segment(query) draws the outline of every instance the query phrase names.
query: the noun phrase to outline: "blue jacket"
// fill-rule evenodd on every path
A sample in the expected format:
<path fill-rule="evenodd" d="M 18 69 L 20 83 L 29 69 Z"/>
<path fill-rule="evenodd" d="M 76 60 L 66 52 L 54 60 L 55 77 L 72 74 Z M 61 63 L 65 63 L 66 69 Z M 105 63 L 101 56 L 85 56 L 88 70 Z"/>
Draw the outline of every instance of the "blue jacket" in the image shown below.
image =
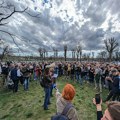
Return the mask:
<path fill-rule="evenodd" d="M 119 76 L 114 76 L 113 79 L 113 90 L 119 90 L 119 84 L 120 80 Z"/>
<path fill-rule="evenodd" d="M 17 69 L 15 68 L 11 70 L 11 75 L 10 76 L 12 80 L 17 80 L 18 76 L 17 78 Z"/>

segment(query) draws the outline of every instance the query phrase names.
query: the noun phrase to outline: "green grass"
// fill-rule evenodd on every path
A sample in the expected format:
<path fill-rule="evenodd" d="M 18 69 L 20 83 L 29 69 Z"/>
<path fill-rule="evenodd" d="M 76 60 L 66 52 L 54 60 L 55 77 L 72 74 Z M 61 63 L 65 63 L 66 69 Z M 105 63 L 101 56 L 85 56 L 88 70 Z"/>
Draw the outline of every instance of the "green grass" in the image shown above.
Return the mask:
<path fill-rule="evenodd" d="M 55 106 L 56 101 L 55 97 L 52 97 L 51 99 L 51 103 L 52 103 L 49 107 L 50 110 L 46 111 L 44 111 L 42 105 L 43 105 L 44 97 L 44 92 L 42 87 L 34 81 L 33 81 L 31 82 L 30 83 L 30 87 L 28 92 L 26 92 L 23 90 L 23 86 L 20 85 L 19 87 L 19 91 L 18 93 L 14 93 L 11 91 L 6 90 L 2 89 L 0 91 L 0 120 L 50 120 L 51 116 L 55 114 L 56 112 L 56 104 Z M 82 87 L 78 84 L 71 81 L 68 82 L 72 84 L 73 84 L 76 90 L 76 95 L 73 101 L 73 103 L 75 107 L 77 110 L 80 120 L 96 120 L 96 109 L 92 102 L 92 98 L 94 97 L 95 93 L 94 87 L 88 84 L 84 84 Z M 62 91 L 62 89 L 67 82 L 66 81 L 59 78 L 57 81 L 58 88 Z M 106 90 L 103 90 L 103 91 L 102 97 L 104 98 L 106 96 L 107 92 Z M 106 108 L 105 104 L 103 104 L 103 110 Z M 53 92 L 54 96 L 55 94 L 55 89 Z"/>

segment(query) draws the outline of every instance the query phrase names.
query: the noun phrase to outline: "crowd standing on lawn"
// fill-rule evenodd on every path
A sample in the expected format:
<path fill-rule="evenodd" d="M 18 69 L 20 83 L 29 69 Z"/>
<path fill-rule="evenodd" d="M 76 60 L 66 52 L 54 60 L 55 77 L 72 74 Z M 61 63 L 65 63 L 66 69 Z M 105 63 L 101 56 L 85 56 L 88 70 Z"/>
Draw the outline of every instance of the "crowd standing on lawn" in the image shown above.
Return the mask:
<path fill-rule="evenodd" d="M 41 83 L 43 88 L 44 88 L 45 93 L 44 104 L 43 103 L 44 110 L 49 110 L 47 105 L 51 104 L 50 99 L 53 96 L 52 93 L 53 88 L 55 88 L 57 92 L 56 93 L 57 104 L 56 102 L 57 109 L 57 113 L 62 114 L 69 102 L 72 107 L 68 107 L 69 111 L 68 109 L 66 114 L 67 116 L 70 120 L 76 120 L 78 119 L 77 114 L 77 112 L 74 107 L 71 102 L 75 95 L 75 89 L 72 85 L 68 84 L 67 84 L 63 90 L 62 94 L 58 92 L 58 90 L 56 84 L 56 76 L 55 78 L 54 74 L 58 75 L 58 77 L 61 77 L 68 82 L 69 82 L 70 78 L 73 82 L 75 82 L 81 86 L 85 83 L 83 82 L 89 83 L 89 85 L 94 85 L 96 90 L 97 89 L 101 93 L 103 88 L 107 88 L 109 91 L 109 93 L 105 100 L 102 101 L 106 102 L 109 101 L 112 97 L 112 101 L 120 101 L 120 65 L 108 63 L 92 62 L 81 62 L 83 63 L 77 62 L 56 62 L 54 63 L 50 62 L 34 63 L 30 62 L 30 63 L 21 62 L 21 63 L 8 62 L 6 63 L 1 63 L 0 66 L 0 73 L 2 77 L 2 86 L 4 86 L 8 88 L 8 89 L 12 89 L 14 93 L 19 91 L 19 83 L 23 85 L 24 90 L 27 91 L 30 89 L 29 86 L 30 82 L 33 78 L 36 83 Z M 120 116 L 117 114 L 120 114 L 120 103 L 118 102 L 116 103 L 112 103 L 108 105 L 107 113 L 109 119 L 104 119 L 104 115 L 102 120 L 119 120 Z M 102 112 L 97 112 L 97 120 L 100 120 L 102 117 Z M 98 105 L 97 106 L 95 101 L 94 99 L 94 103 L 96 106 L 98 111 L 101 111 L 101 107 L 100 107 L 102 102 Z M 115 116 L 119 116 L 119 119 L 118 117 L 116 118 Z M 53 120 L 55 120 L 54 117 Z"/>

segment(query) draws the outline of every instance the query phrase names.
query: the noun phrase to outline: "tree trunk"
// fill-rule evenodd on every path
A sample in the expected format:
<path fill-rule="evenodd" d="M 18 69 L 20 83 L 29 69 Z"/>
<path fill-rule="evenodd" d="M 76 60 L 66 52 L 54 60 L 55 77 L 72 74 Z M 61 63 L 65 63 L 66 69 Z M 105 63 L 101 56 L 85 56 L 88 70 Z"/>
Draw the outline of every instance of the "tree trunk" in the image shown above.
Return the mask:
<path fill-rule="evenodd" d="M 78 60 L 78 53 L 77 55 L 77 62 Z"/>
<path fill-rule="evenodd" d="M 109 62 L 113 61 L 112 60 L 112 52 L 109 52 Z"/>
<path fill-rule="evenodd" d="M 81 61 L 81 54 L 80 56 L 80 63 Z"/>
<path fill-rule="evenodd" d="M 66 60 L 66 53 L 67 51 L 65 49 L 65 62 Z"/>

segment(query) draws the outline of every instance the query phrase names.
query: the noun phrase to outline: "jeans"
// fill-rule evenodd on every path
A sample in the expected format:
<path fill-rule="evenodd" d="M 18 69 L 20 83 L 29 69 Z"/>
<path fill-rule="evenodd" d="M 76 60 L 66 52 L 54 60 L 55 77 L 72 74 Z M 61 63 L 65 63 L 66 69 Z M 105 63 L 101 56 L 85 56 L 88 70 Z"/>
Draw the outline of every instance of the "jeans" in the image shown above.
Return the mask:
<path fill-rule="evenodd" d="M 50 87 L 46 88 L 44 88 L 45 94 L 44 105 L 44 109 L 48 109 L 48 105 L 50 102 Z"/>
<path fill-rule="evenodd" d="M 15 80 L 13 80 L 14 85 L 13 92 L 17 92 L 18 90 L 18 84 L 19 80 L 17 79 Z"/>
<path fill-rule="evenodd" d="M 38 80 L 38 77 L 35 71 L 34 73 L 34 80 Z"/>
<path fill-rule="evenodd" d="M 58 72 L 59 76 L 63 75 L 63 73 L 62 69 L 59 69 Z"/>
<path fill-rule="evenodd" d="M 29 84 L 29 78 L 24 78 L 24 90 L 28 90 Z"/>
<path fill-rule="evenodd" d="M 76 74 L 76 79 L 82 86 L 82 80 L 80 74 Z"/>
<path fill-rule="evenodd" d="M 119 90 L 111 90 L 105 101 L 109 101 L 112 97 L 112 101 L 115 101 L 116 97 L 120 94 Z"/>
<path fill-rule="evenodd" d="M 50 95 L 52 98 L 53 94 L 52 96 L 53 87 L 53 83 L 50 87 Z"/>
<path fill-rule="evenodd" d="M 71 74 L 71 80 L 75 81 L 74 80 L 74 74 Z"/>
<path fill-rule="evenodd" d="M 54 70 L 54 74 L 58 74 L 59 72 L 58 73 L 58 68 L 55 68 Z"/>

